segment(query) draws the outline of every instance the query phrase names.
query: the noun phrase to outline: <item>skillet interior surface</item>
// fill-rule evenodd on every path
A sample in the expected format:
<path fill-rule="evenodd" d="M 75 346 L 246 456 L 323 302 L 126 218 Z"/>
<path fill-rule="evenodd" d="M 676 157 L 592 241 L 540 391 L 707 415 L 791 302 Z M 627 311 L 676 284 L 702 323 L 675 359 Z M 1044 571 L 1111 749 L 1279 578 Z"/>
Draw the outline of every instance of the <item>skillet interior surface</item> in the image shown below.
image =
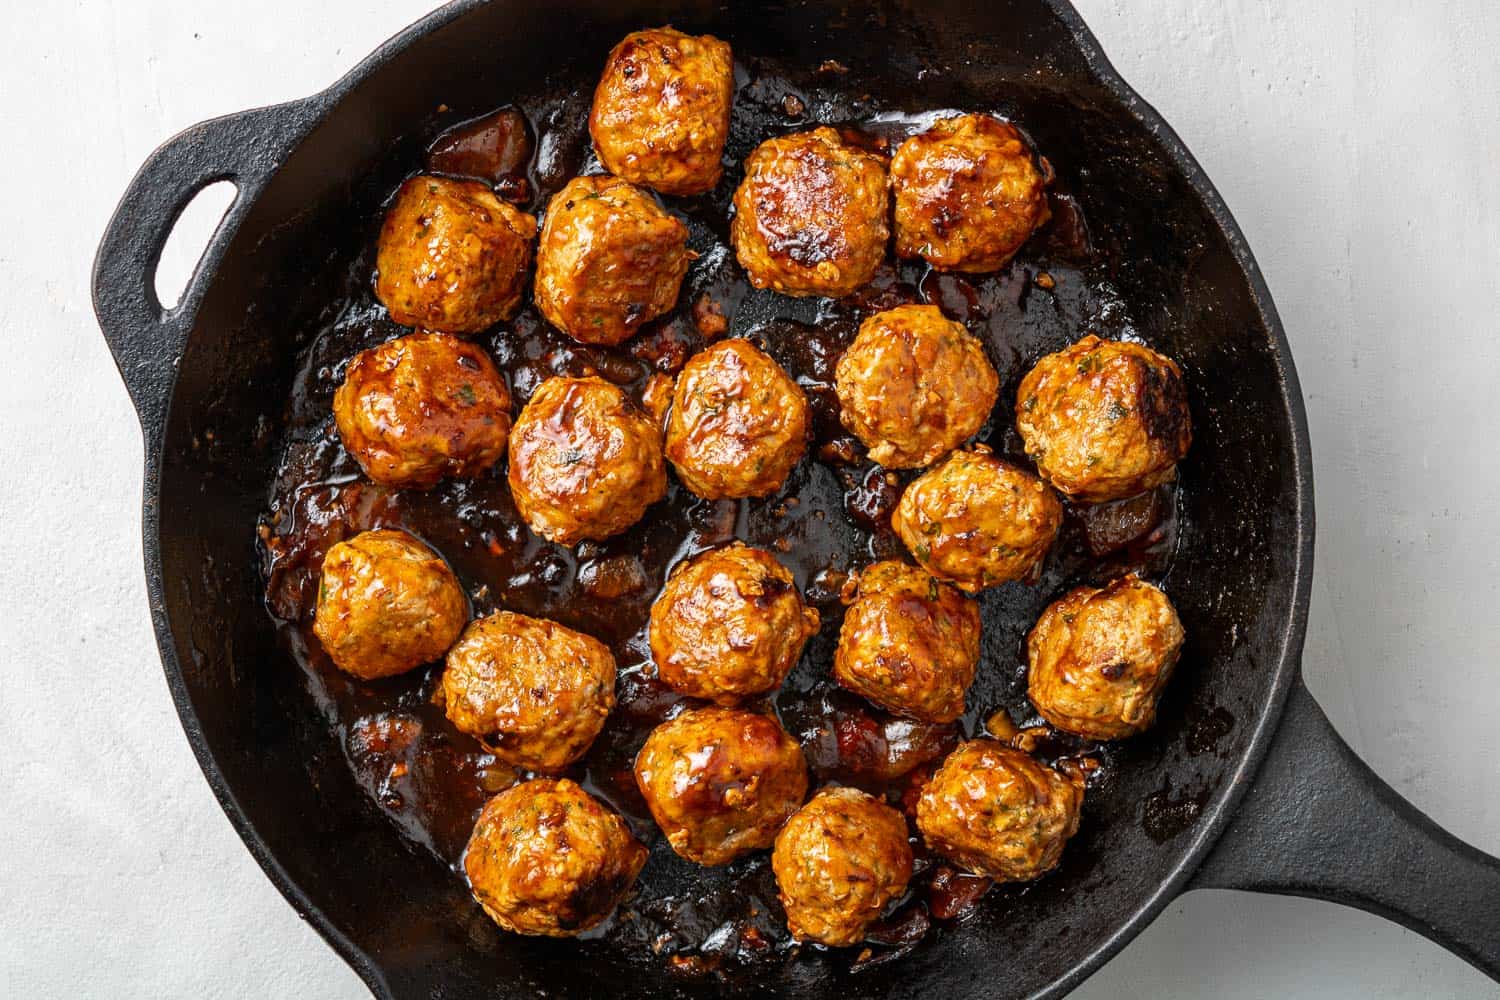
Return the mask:
<path fill-rule="evenodd" d="M 440 995 L 669 995 L 733 990 L 748 995 L 791 989 L 853 995 L 1029 994 L 1063 982 L 1153 902 L 1205 841 L 1267 713 L 1286 661 L 1299 528 L 1293 427 L 1275 346 L 1244 270 L 1201 196 L 1151 133 L 1092 78 L 1065 24 L 1046 4 L 1016 2 L 972 10 L 958 4 L 859 8 L 624 5 L 479 5 L 369 69 L 290 158 L 248 214 L 206 296 L 179 375 L 163 452 L 160 539 L 167 613 L 200 741 L 266 853 L 344 940 L 368 956 L 393 991 Z M 578 91 L 583 112 L 606 51 L 626 30 L 666 22 L 730 39 L 743 68 L 739 123 L 787 131 L 810 122 L 948 107 L 1002 112 L 1027 128 L 1083 211 L 1093 253 L 1060 236 L 1032 248 L 979 306 L 911 271 L 898 276 L 969 316 L 984 333 L 1008 391 L 1035 357 L 1088 330 L 1138 336 L 1179 360 L 1190 388 L 1196 440 L 1181 473 L 1171 551 L 1143 553 L 1147 572 L 1161 572 L 1188 629 L 1188 644 L 1156 728 L 1111 750 L 1059 870 L 1030 889 L 992 893 L 972 916 L 875 971 L 807 949 L 712 972 L 681 972 L 620 929 L 581 944 L 516 939 L 495 930 L 439 856 L 404 837 L 350 774 L 342 741 L 329 733 L 329 692 L 295 664 L 266 618 L 252 529 L 264 512 L 288 434 L 316 423 L 297 407 L 325 406 L 337 365 L 320 379 L 319 349 L 356 350 L 395 333 L 380 317 L 330 307 L 359 297 L 360 266 L 382 198 L 420 162 L 424 142 L 453 122 L 513 101 L 537 117 L 563 93 Z M 1084 569 L 1061 562 L 1040 585 L 1003 587 L 985 600 L 986 650 L 971 717 L 1004 705 L 1023 717 L 1019 642 L 1041 607 Z M 657 844 L 642 895 L 699 896 L 707 884 Z M 770 323 L 771 309 L 751 295 L 735 311 L 732 328 L 795 353 L 801 329 Z M 808 487 L 834 523 L 845 519 L 842 483 Z M 1027 268 L 1060 274 L 1058 295 L 1027 291 Z M 808 104 L 800 120 L 784 115 L 780 79 Z M 737 162 L 762 135 L 734 135 L 730 152 Z M 849 69 L 832 81 L 816 69 L 831 58 Z M 1007 451 L 1005 406 L 990 440 Z M 694 229 L 704 248 L 718 238 L 707 223 Z M 809 302 L 804 323 L 832 317 Z M 809 529 L 830 544 L 844 537 L 832 529 Z M 714 283 L 707 255 L 694 280 Z M 737 166 L 709 202 L 733 188 Z"/>

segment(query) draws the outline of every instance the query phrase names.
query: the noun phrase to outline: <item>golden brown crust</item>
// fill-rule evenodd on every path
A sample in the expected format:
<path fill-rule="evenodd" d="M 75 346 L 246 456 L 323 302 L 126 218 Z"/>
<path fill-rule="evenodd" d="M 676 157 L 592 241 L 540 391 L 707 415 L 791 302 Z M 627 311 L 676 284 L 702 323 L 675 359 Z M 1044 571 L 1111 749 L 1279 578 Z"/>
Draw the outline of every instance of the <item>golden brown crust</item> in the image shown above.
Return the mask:
<path fill-rule="evenodd" d="M 988 738 L 963 743 L 946 760 L 923 789 L 917 805 L 916 824 L 929 848 L 968 871 L 1003 881 L 1029 881 L 1056 867 L 1067 840 L 1077 831 L 1085 786 L 1081 772 L 1064 774 L 1016 750 Z"/>
<path fill-rule="evenodd" d="M 887 218 L 889 202 L 884 161 L 878 156 L 845 143 L 834 129 L 824 127 L 772 139 L 761 144 L 746 161 L 744 178 L 734 195 L 735 214 L 731 226 L 731 243 L 753 286 L 796 296 L 843 297 L 871 280 L 884 256 L 889 234 Z"/>
<path fill-rule="evenodd" d="M 1156 587 L 1131 574 L 1100 588 L 1080 587 L 1047 607 L 1028 638 L 1028 695 L 1040 714 L 1055 728 L 1082 736 L 1102 740 L 1125 738 L 1145 730 L 1154 721 L 1157 702 L 1171 676 L 1185 639 L 1182 625 L 1168 597 Z"/>
<path fill-rule="evenodd" d="M 980 641 L 980 614 L 977 604 L 918 568 L 897 562 L 878 562 L 859 573 L 856 599 L 847 610 L 835 654 L 834 675 L 839 684 L 896 714 L 936 723 L 950 722 L 963 714 L 965 694 L 976 674 Z"/>
<path fill-rule="evenodd" d="M 408 180 L 398 192 L 384 220 L 378 246 L 376 294 L 398 324 L 452 333 L 476 333 L 513 315 L 519 306 L 536 230 L 535 218 L 501 201 L 485 183 L 421 175 Z"/>
<path fill-rule="evenodd" d="M 984 425 L 998 397 L 999 379 L 981 344 L 960 324 L 946 319 L 936 306 L 903 305 L 865 318 L 853 342 L 838 362 L 835 375 L 842 423 L 866 445 L 871 459 L 888 468 L 911 468 L 927 466 L 974 435 Z"/>
<path fill-rule="evenodd" d="M 762 497 L 778 491 L 805 452 L 809 424 L 807 399 L 799 386 L 775 361 L 744 339 L 730 339 L 711 346 L 690 359 L 678 377 L 666 432 L 666 454 L 684 485 L 694 494 L 709 499 Z"/>
<path fill-rule="evenodd" d="M 1192 432 L 1185 388 L 1179 367 L 1172 360 L 1140 344 L 1106 340 L 1090 335 L 1061 351 L 1041 358 L 1018 387 L 1016 419 L 1026 450 L 1045 479 L 1063 493 L 1094 503 L 1136 495 L 1171 479 L 1190 446 Z"/>
<path fill-rule="evenodd" d="M 613 174 L 667 194 L 690 195 L 711 191 L 721 177 L 723 151 L 729 128 L 734 86 L 731 46 L 711 35 L 689 36 L 668 26 L 629 34 L 611 51 L 595 93 L 588 127 L 601 163 Z"/>
<path fill-rule="evenodd" d="M 799 808 L 808 789 L 807 767 L 797 742 L 771 717 L 728 708 L 706 708 L 687 711 L 651 731 L 635 762 L 635 779 L 652 814 L 674 851 L 687 859 L 709 866 L 726 864 L 746 852 L 771 846 L 778 828 Z"/>
<path fill-rule="evenodd" d="M 365 680 L 395 675 L 441 658 L 463 629 L 469 615 L 466 597 L 451 569 L 435 552 L 409 534 L 396 530 L 367 531 L 333 546 L 324 557 L 313 630 L 335 664 L 346 672 Z"/>
<path fill-rule="evenodd" d="M 474 897 L 501 928 L 520 934 L 564 937 L 576 935 L 602 922 L 629 892 L 647 858 L 648 851 L 634 839 L 623 820 L 571 781 L 538 778 L 514 786 L 491 799 L 480 814 L 462 861 Z"/>

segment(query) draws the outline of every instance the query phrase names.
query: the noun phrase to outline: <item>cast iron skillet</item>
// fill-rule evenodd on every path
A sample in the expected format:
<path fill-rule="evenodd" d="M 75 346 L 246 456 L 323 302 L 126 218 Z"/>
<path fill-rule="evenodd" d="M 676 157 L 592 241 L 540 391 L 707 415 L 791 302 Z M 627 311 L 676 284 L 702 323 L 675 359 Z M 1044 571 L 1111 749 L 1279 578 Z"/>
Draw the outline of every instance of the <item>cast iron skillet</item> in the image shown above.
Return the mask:
<path fill-rule="evenodd" d="M 674 974 L 661 963 L 630 964 L 588 945 L 519 939 L 494 931 L 446 868 L 411 849 L 360 794 L 267 628 L 249 530 L 262 506 L 300 328 L 318 304 L 317 270 L 362 184 L 407 136 L 424 134 L 439 101 L 486 109 L 563 64 L 593 69 L 626 30 L 668 22 L 809 68 L 831 58 L 915 108 L 1008 105 L 1065 172 L 1092 222 L 1132 265 L 1111 276 L 1143 329 L 1188 371 L 1197 437 L 1183 476 L 1193 488 L 1171 586 L 1191 639 L 1158 726 L 1124 750 L 1099 806 L 1110 819 L 1070 845 L 1061 869 L 1007 907 L 1003 921 L 987 911 L 871 975 L 805 956 L 730 986 L 737 995 L 912 996 L 1059 995 L 1080 982 L 1143 928 L 1174 896 L 1190 888 L 1242 888 L 1329 898 L 1391 917 L 1500 978 L 1500 863 L 1450 837 L 1377 778 L 1334 733 L 1298 678 L 1312 568 L 1313 492 L 1305 415 L 1291 356 L 1271 299 L 1238 227 L 1180 139 L 1121 80 L 1065 0 L 762 4 L 567 0 L 541 4 L 458 0 L 394 38 L 328 91 L 305 100 L 201 123 L 157 149 L 129 187 L 99 249 L 94 278 L 95 311 L 144 426 L 144 571 L 165 672 L 190 743 L 227 814 L 268 876 L 380 996 L 688 996 L 724 987 Z M 154 266 L 180 211 L 203 186 L 230 179 L 239 192 L 176 309 L 164 310 L 153 292 Z M 1236 724 L 1207 745 L 1195 727 L 1214 712 Z"/>

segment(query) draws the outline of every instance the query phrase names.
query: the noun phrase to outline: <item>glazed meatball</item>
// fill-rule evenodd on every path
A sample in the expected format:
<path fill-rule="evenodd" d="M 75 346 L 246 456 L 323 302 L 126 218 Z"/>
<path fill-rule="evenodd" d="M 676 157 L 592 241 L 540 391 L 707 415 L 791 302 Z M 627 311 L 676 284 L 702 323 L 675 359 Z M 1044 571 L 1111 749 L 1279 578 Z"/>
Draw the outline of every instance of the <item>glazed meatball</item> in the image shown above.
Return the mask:
<path fill-rule="evenodd" d="M 464 870 L 476 900 L 501 928 L 518 934 L 566 937 L 584 932 L 606 918 L 631 889 L 649 853 L 631 834 L 624 821 L 572 781 L 539 778 L 516 785 L 489 800 L 480 814 L 463 857 Z"/>
<path fill-rule="evenodd" d="M 539 243 L 534 299 L 545 319 L 583 344 L 616 345 L 633 335 L 642 324 L 663 315 L 673 308 L 684 276 L 694 255 L 687 248 L 688 226 L 662 209 L 649 194 L 618 177 L 580 175 L 550 199 Z"/>
<path fill-rule="evenodd" d="M 916 468 L 930 464 L 978 432 L 990 415 L 998 396 L 999 379 L 981 344 L 961 324 L 946 319 L 936 306 L 904 305 L 865 318 L 856 337 L 837 364 L 834 381 L 843 425 L 864 443 L 872 460 L 889 468 Z"/>
<path fill-rule="evenodd" d="M 364 681 L 394 675 L 443 657 L 468 620 L 467 598 L 452 571 L 436 553 L 409 534 L 396 530 L 368 531 L 333 546 L 324 557 L 314 619 L 314 632 L 336 666 Z"/>
<path fill-rule="evenodd" d="M 421 333 L 398 338 L 356 355 L 334 397 L 333 412 L 342 443 L 373 482 L 396 488 L 429 488 L 445 477 L 476 476 L 493 466 L 504 454 L 511 423 L 511 397 L 504 380 L 484 350 L 444 333 Z"/>
<path fill-rule="evenodd" d="M 615 385 L 597 377 L 567 378 L 549 378 L 538 388 L 517 419 L 510 438 L 508 479 L 516 507 L 534 532 L 554 542 L 570 546 L 583 539 L 601 540 L 631 527 L 667 489 L 659 426 Z"/>
<path fill-rule="evenodd" d="M 1184 642 L 1183 627 L 1168 597 L 1156 587 L 1132 575 L 1114 581 L 1102 588 L 1078 587 L 1048 607 L 1032 631 L 1028 641 L 1028 695 L 1040 714 L 1055 728 L 1093 739 L 1108 740 L 1131 736 L 1152 725 L 1158 699 L 1171 676 Z"/>
<path fill-rule="evenodd" d="M 650 614 L 649 641 L 659 678 L 671 688 L 692 697 L 728 704 L 775 689 L 797 662 L 807 640 L 819 630 L 820 614 L 804 604 L 790 572 L 767 551 L 735 542 L 726 547 L 710 550 L 676 566 Z"/>
<path fill-rule="evenodd" d="M 728 708 L 703 708 L 685 712 L 653 730 L 635 760 L 635 779 L 655 821 L 676 853 L 696 863 L 712 866 L 727 864 L 744 853 L 771 846 L 779 827 L 800 807 L 808 787 L 807 768 L 798 743 L 771 717 Z"/>
<path fill-rule="evenodd" d="M 1085 784 L 1079 772 L 1065 774 L 993 739 L 980 739 L 964 743 L 949 756 L 923 789 L 917 804 L 916 825 L 930 849 L 969 871 L 1001 881 L 1027 881 L 1038 877 L 1057 865 L 1066 841 L 1077 831 Z"/>
<path fill-rule="evenodd" d="M 892 712 L 927 722 L 948 723 L 963 714 L 965 695 L 976 674 L 980 642 L 980 613 L 977 604 L 918 568 L 889 560 L 872 565 L 859 573 L 856 598 L 846 612 L 835 654 L 834 675 L 839 684 Z"/>
<path fill-rule="evenodd" d="M 805 452 L 809 422 L 807 400 L 801 388 L 769 356 L 742 338 L 723 341 L 692 357 L 677 379 L 666 435 L 666 454 L 684 485 L 694 494 L 709 499 L 764 497 L 779 490 Z"/>
<path fill-rule="evenodd" d="M 1026 451 L 1044 478 L 1061 492 L 1085 501 L 1100 502 L 1136 495 L 1171 479 L 1191 443 L 1191 422 L 1182 375 L 1175 362 L 1140 344 L 1106 340 L 1090 335 L 1060 352 L 1043 357 L 1021 381 L 1017 396 L 1016 420 Z"/>
<path fill-rule="evenodd" d="M 871 280 L 883 258 L 888 238 L 888 195 L 884 162 L 880 157 L 843 142 L 837 131 L 823 126 L 812 131 L 771 139 L 761 144 L 747 160 L 745 178 L 735 192 L 731 239 L 738 259 L 755 288 L 769 288 L 786 295 L 843 297 Z"/>
<path fill-rule="evenodd" d="M 666 27 L 631 33 L 612 50 L 594 96 L 588 127 L 600 161 L 609 171 L 628 180 L 671 195 L 692 195 L 710 191 L 721 177 L 723 149 L 728 135 L 734 85 L 731 46 L 712 36 L 691 36 Z"/>
<path fill-rule="evenodd" d="M 776 838 L 772 864 L 791 934 L 799 941 L 814 941 L 831 946 L 849 946 L 861 941 L 867 927 L 880 917 L 886 905 L 903 894 L 914 867 L 905 819 L 898 811 L 862 791 L 845 787 L 824 788 L 788 821 Z"/>
<path fill-rule="evenodd" d="M 550 621 L 500 610 L 471 624 L 448 653 L 442 684 L 447 717 L 459 729 L 481 740 L 493 754 L 510 764 L 536 771 L 555 772 L 584 756 L 615 704 L 615 660 L 607 647 L 598 640 Z"/>
<path fill-rule="evenodd" d="M 922 258 L 940 270 L 982 273 L 999 270 L 1050 216 L 1046 195 L 1047 179 L 1019 129 L 987 115 L 971 114 L 937 121 L 929 130 L 904 140 L 892 158 L 890 172 L 894 195 L 895 251 L 900 257 Z"/>
<path fill-rule="evenodd" d="M 1061 527 L 1064 508 L 1056 496 L 1037 476 L 1001 460 L 982 449 L 954 452 L 940 465 L 928 471 L 907 486 L 891 518 L 892 527 L 926 572 L 969 593 L 1024 577 L 1045 557 Z"/>
<path fill-rule="evenodd" d="M 376 294 L 397 323 L 451 333 L 476 333 L 514 314 L 520 302 L 536 229 L 535 219 L 498 198 L 488 186 L 480 182 L 421 176 L 408 180 L 399 191 L 384 220 L 378 245 Z"/>

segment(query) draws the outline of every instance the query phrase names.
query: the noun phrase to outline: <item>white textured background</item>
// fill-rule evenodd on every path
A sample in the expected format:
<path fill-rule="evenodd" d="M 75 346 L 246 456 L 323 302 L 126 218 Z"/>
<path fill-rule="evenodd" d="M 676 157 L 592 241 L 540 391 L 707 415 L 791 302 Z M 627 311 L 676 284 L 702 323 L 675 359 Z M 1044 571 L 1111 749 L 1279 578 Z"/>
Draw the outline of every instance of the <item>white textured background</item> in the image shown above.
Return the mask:
<path fill-rule="evenodd" d="M 1 4 L 0 286 L 5 292 L 0 390 L 0 746 L 0 997 L 361 997 L 364 988 L 264 879 L 217 808 L 180 731 L 158 666 L 140 579 L 138 426 L 89 311 L 87 276 L 97 238 L 125 182 L 158 141 L 205 117 L 306 95 L 330 83 L 379 42 L 426 11 L 424 0 L 55 0 Z M 1500 347 L 1495 318 L 1500 269 L 1500 8 L 1486 0 L 1300 2 L 1296 0 L 1080 0 L 1079 5 L 1123 75 L 1173 123 L 1216 182 L 1254 247 L 1284 318 L 1304 384 L 1313 433 L 1320 526 L 1306 677 L 1341 732 L 1385 779 L 1457 834 L 1500 854 L 1500 600 L 1494 532 L 1500 521 Z M 1328 904 L 1228 893 L 1188 895 L 1077 994 L 1086 997 L 1498 997 L 1500 990 L 1458 960 L 1394 925 Z M 180 280 L 197 254 L 176 247 L 166 266 Z"/>

